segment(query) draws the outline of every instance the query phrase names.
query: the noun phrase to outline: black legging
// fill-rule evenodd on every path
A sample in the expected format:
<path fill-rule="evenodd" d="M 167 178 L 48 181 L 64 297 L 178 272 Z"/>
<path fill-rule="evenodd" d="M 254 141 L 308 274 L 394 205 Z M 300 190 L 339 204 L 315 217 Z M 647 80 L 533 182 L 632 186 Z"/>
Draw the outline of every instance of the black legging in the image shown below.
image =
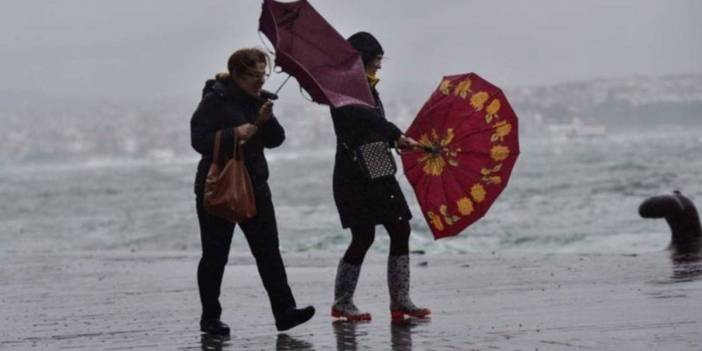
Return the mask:
<path fill-rule="evenodd" d="M 356 265 L 362 264 L 366 253 L 373 243 L 375 236 L 375 225 L 351 226 L 352 240 L 343 258 L 345 262 Z M 383 224 L 390 237 L 390 256 L 408 255 L 409 251 L 409 238 L 411 229 L 408 221 L 398 222 Z"/>

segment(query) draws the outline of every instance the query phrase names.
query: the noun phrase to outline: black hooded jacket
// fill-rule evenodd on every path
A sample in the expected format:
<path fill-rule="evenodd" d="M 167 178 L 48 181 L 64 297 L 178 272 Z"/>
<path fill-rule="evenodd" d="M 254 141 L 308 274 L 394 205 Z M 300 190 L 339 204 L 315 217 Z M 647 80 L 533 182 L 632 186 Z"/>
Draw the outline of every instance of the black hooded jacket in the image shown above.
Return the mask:
<path fill-rule="evenodd" d="M 258 117 L 259 110 L 264 101 L 245 93 L 231 80 L 216 80 L 212 79 L 207 81 L 203 90 L 203 96 L 190 121 L 192 147 L 203 156 L 198 165 L 195 183 L 195 192 L 200 198 L 204 193 L 204 183 L 212 161 L 215 133 L 221 129 L 223 133 L 220 157 L 226 156 L 231 157 L 234 145 L 234 137 L 233 128 L 246 123 L 255 123 Z M 244 144 L 244 156 L 246 165 L 256 192 L 269 192 L 267 183 L 269 172 L 263 149 L 276 147 L 282 144 L 285 139 L 285 131 L 274 116 L 267 123 L 262 124 L 254 136 Z"/>

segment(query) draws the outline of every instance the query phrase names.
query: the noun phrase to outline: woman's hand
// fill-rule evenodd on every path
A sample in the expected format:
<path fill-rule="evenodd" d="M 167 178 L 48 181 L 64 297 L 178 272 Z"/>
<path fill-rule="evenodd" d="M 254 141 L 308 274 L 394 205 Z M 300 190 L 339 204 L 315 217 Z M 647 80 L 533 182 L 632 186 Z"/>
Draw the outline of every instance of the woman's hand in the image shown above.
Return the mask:
<path fill-rule="evenodd" d="M 234 133 L 237 139 L 242 143 L 252 138 L 253 136 L 256 132 L 258 128 L 253 124 L 249 123 L 246 123 L 234 128 Z"/>
<path fill-rule="evenodd" d="M 403 135 L 397 140 L 397 144 L 400 149 L 411 148 L 419 148 L 423 146 L 413 138 Z"/>
<path fill-rule="evenodd" d="M 269 121 L 272 116 L 272 112 L 273 104 L 274 103 L 269 100 L 264 103 L 261 107 L 259 111 L 257 123 L 257 125 L 261 125 L 264 124 Z"/>

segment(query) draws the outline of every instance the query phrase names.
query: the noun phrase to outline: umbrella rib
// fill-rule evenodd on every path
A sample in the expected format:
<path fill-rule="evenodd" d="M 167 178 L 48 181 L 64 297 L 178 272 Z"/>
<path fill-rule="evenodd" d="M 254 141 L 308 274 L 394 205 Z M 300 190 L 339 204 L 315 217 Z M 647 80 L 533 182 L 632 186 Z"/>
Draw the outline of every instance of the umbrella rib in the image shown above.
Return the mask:
<path fill-rule="evenodd" d="M 433 109 L 437 108 L 447 102 L 449 102 L 453 101 L 453 99 L 449 99 L 450 95 L 449 93 L 448 95 L 444 95 L 441 100 L 441 101 L 435 104 L 432 103 L 427 109 L 425 113 L 427 114 L 433 110 Z M 432 91 L 432 95 L 430 95 L 429 100 L 430 102 L 434 93 L 436 93 L 439 89 L 439 88 L 446 77 L 445 75 L 441 80 L 440 84 Z"/>
<path fill-rule="evenodd" d="M 440 121 L 441 125 L 441 130 L 446 130 L 450 121 L 450 120 L 449 116 L 453 109 L 455 108 L 457 101 L 456 99 L 449 99 L 452 103 L 447 107 L 445 112 L 442 117 L 444 118 Z"/>
<path fill-rule="evenodd" d="M 404 173 L 406 174 L 411 171 L 415 169 L 416 167 L 420 165 L 420 163 L 418 160 L 415 164 L 405 170 Z"/>
<path fill-rule="evenodd" d="M 417 167 L 422 165 L 422 162 L 418 161 L 416 161 L 416 163 L 409 168 L 405 170 L 405 174 L 413 170 Z M 429 155 L 430 153 L 423 150 L 419 150 L 421 151 L 417 151 L 417 153 L 421 153 L 425 155 Z M 415 156 L 419 158 L 421 156 Z"/>
<path fill-rule="evenodd" d="M 497 88 L 496 89 L 490 96 L 489 94 L 488 98 L 484 101 L 486 102 L 490 100 L 490 99 L 494 99 L 496 95 L 502 93 L 501 89 Z M 479 112 L 473 109 L 472 111 L 468 113 L 468 115 L 469 117 L 474 115 L 475 114 Z M 470 111 L 469 109 L 468 111 Z"/>
<path fill-rule="evenodd" d="M 440 101 L 436 103 L 431 103 L 431 95 L 427 101 L 432 104 L 427 107 L 425 111 L 419 111 L 423 115 L 431 115 L 432 111 L 439 108 L 448 103 L 455 103 L 461 101 L 454 98 L 450 98 L 451 94 L 442 96 Z M 493 86 L 495 89 L 491 95 L 489 95 L 487 101 L 493 98 L 500 93 L 504 94 L 500 88 Z M 449 119 L 445 117 L 449 113 L 442 115 L 444 121 L 441 121 L 441 126 L 446 130 L 446 125 Z M 477 112 L 473 110 L 468 113 L 468 116 L 470 116 Z M 433 90 L 432 95 L 438 90 L 438 85 L 437 88 Z M 461 139 L 466 136 L 474 134 L 470 133 L 471 134 L 461 136 Z M 482 129 L 478 133 L 488 129 L 490 128 Z"/>
<path fill-rule="evenodd" d="M 482 177 L 482 174 L 478 171 L 470 167 L 462 167 L 461 169 L 465 170 L 470 173 L 475 175 L 477 179 Z M 454 173 L 452 172 L 451 172 L 452 174 Z"/>
<path fill-rule="evenodd" d="M 479 203 L 474 205 L 474 211 L 478 213 L 478 215 L 474 217 L 472 217 L 470 223 L 466 225 L 467 226 L 460 231 L 462 231 L 466 229 L 485 215 L 490 207 L 492 206 L 492 202 L 486 206 L 482 205 Z M 465 194 L 469 196 L 469 190 L 466 189 L 468 188 L 463 188 L 463 184 L 462 183 L 457 181 L 462 190 L 465 189 Z M 454 174 L 454 179 L 461 179 L 456 177 Z M 475 213 L 472 213 L 467 216 L 470 216 L 474 214 Z M 453 174 L 453 172 L 450 173 Z"/>
<path fill-rule="evenodd" d="M 431 111 L 440 107 L 447 103 L 453 102 L 453 99 L 449 99 L 449 95 L 445 95 L 441 97 L 440 101 L 436 103 L 431 103 L 432 98 L 433 94 L 437 92 L 440 85 L 439 84 L 432 92 L 428 100 L 431 104 L 432 105 L 428 106 L 424 114 L 429 114 Z M 443 82 L 443 77 L 442 80 Z"/>
<path fill-rule="evenodd" d="M 424 113 L 425 114 L 430 114 L 430 112 L 438 108 L 451 101 L 452 100 L 447 97 L 443 97 L 440 101 L 436 103 L 432 103 L 427 109 Z M 431 95 L 429 99 L 431 100 Z"/>
<path fill-rule="evenodd" d="M 486 151 L 472 150 L 462 150 L 460 151 L 455 151 L 459 154 L 471 154 L 486 155 L 490 156 L 490 153 Z"/>
<path fill-rule="evenodd" d="M 412 184 L 414 183 L 410 182 L 414 190 L 415 194 L 415 196 L 420 203 L 421 205 L 422 201 L 419 197 L 419 191 L 422 189 L 428 189 L 431 184 L 431 179 L 428 177 L 424 176 L 419 178 L 420 179 L 418 183 L 416 184 Z"/>
<path fill-rule="evenodd" d="M 409 173 L 419 166 L 423 166 L 421 162 L 417 161 L 415 164 L 405 170 L 404 173 L 405 175 Z M 467 170 L 471 173 L 474 174 L 479 177 L 483 175 L 478 171 L 469 167 L 464 167 L 466 168 L 461 168 Z M 480 152 L 474 151 L 464 152 L 460 152 L 466 154 L 474 153 L 472 154 L 485 155 L 489 155 L 489 153 Z M 457 166 L 452 166 L 448 165 L 446 167 L 455 167 Z M 425 178 L 429 178 L 429 176 L 425 176 Z"/>
<path fill-rule="evenodd" d="M 425 114 L 429 114 L 433 109 L 437 108 L 445 101 L 450 102 L 454 102 L 459 101 L 455 98 L 453 99 L 449 99 L 450 95 L 445 95 L 446 99 L 442 99 L 442 101 L 435 105 L 430 106 L 425 113 Z M 491 94 L 489 95 L 486 101 L 488 101 L 493 98 L 500 93 L 504 94 L 501 89 L 493 86 L 496 90 Z M 469 112 L 469 116 L 476 112 L 478 111 L 474 111 L 470 113 Z M 445 123 L 441 125 L 445 128 Z"/>
<path fill-rule="evenodd" d="M 441 185 L 443 189 L 443 193 L 442 193 L 444 201 L 443 202 L 444 205 L 447 206 L 447 214 L 448 216 L 452 216 L 452 213 L 448 212 L 450 208 L 449 206 L 455 204 L 449 204 L 448 198 L 447 197 L 449 193 L 448 192 L 446 187 L 447 183 L 448 179 L 446 179 L 447 181 L 443 181 L 442 180 Z M 460 188 L 460 183 L 459 186 Z"/>
<path fill-rule="evenodd" d="M 472 131 L 464 134 L 459 137 L 454 139 L 452 142 L 452 144 L 458 143 L 474 135 L 481 134 L 488 131 L 494 130 L 496 129 L 492 126 L 487 125 L 489 126 L 484 128 L 483 128 Z"/>

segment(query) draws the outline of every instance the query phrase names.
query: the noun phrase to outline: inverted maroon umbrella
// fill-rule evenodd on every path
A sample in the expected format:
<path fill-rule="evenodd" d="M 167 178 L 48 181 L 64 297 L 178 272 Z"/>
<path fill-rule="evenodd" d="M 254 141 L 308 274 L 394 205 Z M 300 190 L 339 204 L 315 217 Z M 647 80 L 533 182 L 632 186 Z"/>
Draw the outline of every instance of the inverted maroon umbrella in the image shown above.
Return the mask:
<path fill-rule="evenodd" d="M 417 140 L 429 151 L 421 150 L 403 153 L 402 158 L 405 174 L 414 190 L 424 216 L 436 239 L 456 235 L 483 216 L 507 185 L 512 170 L 519 154 L 518 129 L 518 118 L 501 90 L 473 73 L 445 76 L 419 113 L 405 134 Z"/>
<path fill-rule="evenodd" d="M 271 0 L 264 0 L 258 29 L 266 35 L 275 48 L 275 64 L 297 79 L 302 88 L 306 90 L 315 102 L 329 105 L 336 108 L 347 105 L 358 105 L 375 106 L 366 77 L 360 54 L 305 0 L 284 3 Z"/>

